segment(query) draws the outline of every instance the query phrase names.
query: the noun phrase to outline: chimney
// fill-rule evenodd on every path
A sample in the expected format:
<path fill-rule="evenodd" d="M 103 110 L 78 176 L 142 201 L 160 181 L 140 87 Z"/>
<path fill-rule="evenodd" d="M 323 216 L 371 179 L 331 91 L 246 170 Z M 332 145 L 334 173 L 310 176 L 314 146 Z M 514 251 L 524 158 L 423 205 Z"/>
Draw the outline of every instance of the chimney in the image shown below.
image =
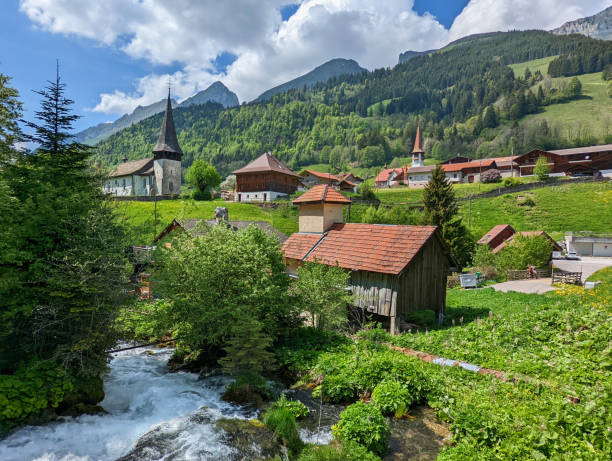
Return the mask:
<path fill-rule="evenodd" d="M 343 217 L 344 205 L 350 204 L 350 199 L 347 198 L 334 188 L 328 185 L 316 185 L 292 203 L 299 205 L 299 232 L 306 233 L 315 233 L 320 234 L 328 231 L 333 224 L 340 223 L 344 221 Z"/>

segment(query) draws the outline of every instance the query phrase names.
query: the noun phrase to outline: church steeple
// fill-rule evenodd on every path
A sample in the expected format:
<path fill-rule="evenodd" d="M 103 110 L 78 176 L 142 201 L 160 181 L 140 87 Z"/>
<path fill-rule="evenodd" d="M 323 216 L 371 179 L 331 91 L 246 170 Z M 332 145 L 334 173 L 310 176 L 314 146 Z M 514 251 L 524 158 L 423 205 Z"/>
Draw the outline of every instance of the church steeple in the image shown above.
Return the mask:
<path fill-rule="evenodd" d="M 173 117 L 172 106 L 170 95 L 170 89 L 169 87 L 168 92 L 167 104 L 159 138 L 156 145 L 153 150 L 155 160 L 164 158 L 181 161 L 182 155 L 183 153 L 178 143 Z"/>
<path fill-rule="evenodd" d="M 412 167 L 417 167 L 424 166 L 424 152 L 422 148 L 422 140 L 420 126 L 420 122 L 417 127 L 414 146 L 412 153 Z"/>

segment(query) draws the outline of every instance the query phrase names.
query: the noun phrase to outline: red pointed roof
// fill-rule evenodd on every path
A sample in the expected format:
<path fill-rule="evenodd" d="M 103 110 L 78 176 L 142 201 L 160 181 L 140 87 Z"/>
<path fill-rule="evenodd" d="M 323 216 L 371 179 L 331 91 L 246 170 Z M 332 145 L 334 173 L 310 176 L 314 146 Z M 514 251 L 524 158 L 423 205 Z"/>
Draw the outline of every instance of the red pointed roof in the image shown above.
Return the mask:
<path fill-rule="evenodd" d="M 303 177 L 309 174 L 316 177 L 323 179 L 329 179 L 335 181 L 340 181 L 340 178 L 336 175 L 330 173 L 320 172 L 306 169 L 299 173 L 301 174 L 299 175 Z"/>
<path fill-rule="evenodd" d="M 417 128 L 415 139 L 414 149 L 413 149 L 412 153 L 423 153 L 422 144 L 421 134 L 420 125 L 418 125 Z"/>
<path fill-rule="evenodd" d="M 351 202 L 351 200 L 343 195 L 334 188 L 328 185 L 316 185 L 292 202 L 293 204 L 316 203 L 338 203 L 342 204 Z"/>
<path fill-rule="evenodd" d="M 242 168 L 233 172 L 233 174 L 251 173 L 260 172 L 273 171 L 297 177 L 300 177 L 279 160 L 273 156 L 272 156 L 270 152 L 267 152 Z"/>

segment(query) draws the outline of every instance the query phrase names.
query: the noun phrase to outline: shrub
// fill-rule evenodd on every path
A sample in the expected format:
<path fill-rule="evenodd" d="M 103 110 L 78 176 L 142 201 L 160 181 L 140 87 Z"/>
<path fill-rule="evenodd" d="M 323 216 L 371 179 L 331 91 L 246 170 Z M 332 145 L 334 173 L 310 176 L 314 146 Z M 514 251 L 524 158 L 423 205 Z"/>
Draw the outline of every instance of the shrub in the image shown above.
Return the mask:
<path fill-rule="evenodd" d="M 541 181 L 545 181 L 549 179 L 550 169 L 548 165 L 548 161 L 546 157 L 540 156 L 537 160 L 533 171 L 534 175 Z"/>
<path fill-rule="evenodd" d="M 491 168 L 483 172 L 481 176 L 481 181 L 484 183 L 491 183 L 500 182 L 501 180 L 501 174 L 499 170 Z"/>
<path fill-rule="evenodd" d="M 332 432 L 335 437 L 342 441 L 353 441 L 364 446 L 368 450 L 381 456 L 387 451 L 387 442 L 390 431 L 386 418 L 382 415 L 379 408 L 374 405 L 369 405 L 362 402 L 356 402 L 348 407 L 341 413 L 339 422 L 332 428 Z"/>
<path fill-rule="evenodd" d="M 300 452 L 304 445 L 299 436 L 298 427 L 295 416 L 286 408 L 271 408 L 263 415 L 263 422 L 267 427 L 273 431 L 277 438 L 283 445 L 287 447 L 291 455 L 295 456 Z"/>
<path fill-rule="evenodd" d="M 379 457 L 369 451 L 364 447 L 352 441 L 346 441 L 341 444 L 336 442 L 326 446 L 309 446 L 305 448 L 299 456 L 298 461 L 380 461 Z"/>
<path fill-rule="evenodd" d="M 498 270 L 503 271 L 510 269 L 517 270 L 525 270 L 531 265 L 537 267 L 541 267 L 546 265 L 550 259 L 552 248 L 552 244 L 550 240 L 544 236 L 524 236 L 519 234 L 514 236 L 511 242 L 496 255 L 496 266 Z"/>
<path fill-rule="evenodd" d="M 378 343 L 386 342 L 390 340 L 391 337 L 389 333 L 383 329 L 379 327 L 375 328 L 362 330 L 357 333 L 357 336 L 362 339 L 367 340 Z"/>
<path fill-rule="evenodd" d="M 362 182 L 358 187 L 358 190 L 359 198 L 363 200 L 367 200 L 372 201 L 377 200 L 377 197 L 370 183 L 366 182 Z"/>
<path fill-rule="evenodd" d="M 504 187 L 511 187 L 520 185 L 523 182 L 519 179 L 514 177 L 507 177 L 505 178 L 504 178 L 502 183 Z"/>
<path fill-rule="evenodd" d="M 425 309 L 408 313 L 405 317 L 406 321 L 413 323 L 418 325 L 431 327 L 435 326 L 436 320 L 434 311 L 429 309 Z"/>
<path fill-rule="evenodd" d="M 532 197 L 528 196 L 517 200 L 517 205 L 520 206 L 532 207 L 536 206 L 536 204 Z"/>
<path fill-rule="evenodd" d="M 237 377 L 236 381 L 228 386 L 226 391 L 222 397 L 223 400 L 241 404 L 254 404 L 260 407 L 264 400 L 269 400 L 272 396 L 272 392 L 266 380 L 260 375 L 250 373 L 246 373 Z"/>
<path fill-rule="evenodd" d="M 280 399 L 271 405 L 270 409 L 281 408 L 285 409 L 288 411 L 297 419 L 303 418 L 309 414 L 310 410 L 302 402 L 298 400 L 292 401 L 287 399 L 284 393 L 280 398 Z"/>
<path fill-rule="evenodd" d="M 409 408 L 413 401 L 413 396 L 411 392 L 396 380 L 385 380 L 378 384 L 372 392 L 372 403 L 380 408 L 383 415 L 392 416 L 399 418 L 406 416 Z"/>

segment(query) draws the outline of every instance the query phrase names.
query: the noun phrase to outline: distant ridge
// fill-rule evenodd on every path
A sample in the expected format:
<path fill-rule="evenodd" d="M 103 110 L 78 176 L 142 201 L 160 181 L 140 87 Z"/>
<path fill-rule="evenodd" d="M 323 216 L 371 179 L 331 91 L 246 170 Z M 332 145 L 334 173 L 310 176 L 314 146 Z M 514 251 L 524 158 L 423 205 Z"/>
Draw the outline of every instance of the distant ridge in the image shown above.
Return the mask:
<path fill-rule="evenodd" d="M 125 114 L 115 121 L 103 123 L 90 127 L 76 134 L 75 138 L 78 142 L 93 145 L 130 126 L 165 110 L 166 104 L 166 99 L 161 100 L 148 106 L 139 106 L 130 114 Z M 233 107 L 239 105 L 238 99 L 235 93 L 231 92 L 223 83 L 216 81 L 204 90 L 197 93 L 179 104 L 173 98 L 172 103 L 173 108 L 204 104 L 208 102 L 215 102 L 227 107 Z"/>
<path fill-rule="evenodd" d="M 237 95 L 229 90 L 222 82 L 216 81 L 206 89 L 188 98 L 177 106 L 179 107 L 187 107 L 192 105 L 203 104 L 207 102 L 215 102 L 220 104 L 227 108 L 239 105 L 239 101 Z"/>
<path fill-rule="evenodd" d="M 409 50 L 399 54 L 398 64 L 401 64 L 408 61 L 413 58 L 421 55 L 428 54 L 437 50 L 417 51 Z"/>
<path fill-rule="evenodd" d="M 551 32 L 558 35 L 566 35 L 575 33 L 585 35 L 593 38 L 607 40 L 612 40 L 612 5 L 604 10 L 592 16 L 571 21 L 564 24 L 560 27 L 553 30 Z"/>
<path fill-rule="evenodd" d="M 349 74 L 355 74 L 368 71 L 357 64 L 355 60 L 349 59 L 335 58 L 317 67 L 311 71 L 295 79 L 272 88 L 259 95 L 253 102 L 258 102 L 270 99 L 275 95 L 292 89 L 301 88 L 305 86 L 312 86 L 321 82 L 325 82 L 334 77 Z"/>

